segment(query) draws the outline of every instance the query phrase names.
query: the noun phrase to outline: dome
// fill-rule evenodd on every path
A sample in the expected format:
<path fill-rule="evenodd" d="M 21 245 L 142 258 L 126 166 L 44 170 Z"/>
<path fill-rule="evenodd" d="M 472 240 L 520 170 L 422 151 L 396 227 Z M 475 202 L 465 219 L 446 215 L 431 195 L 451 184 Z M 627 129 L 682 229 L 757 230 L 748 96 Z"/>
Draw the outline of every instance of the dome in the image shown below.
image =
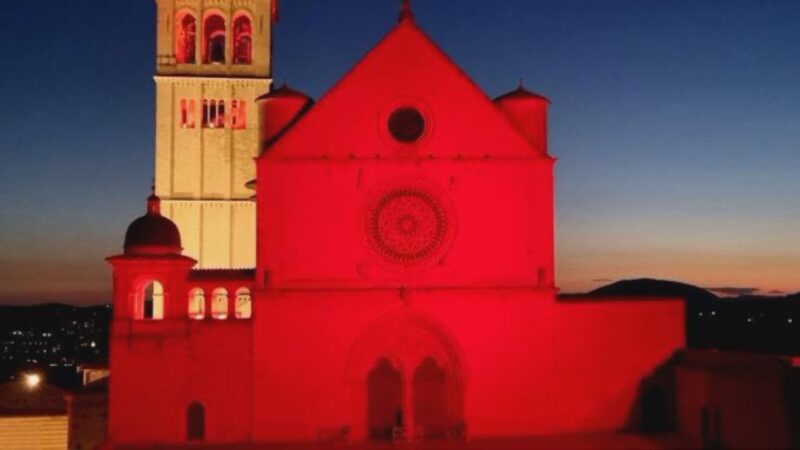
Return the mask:
<path fill-rule="evenodd" d="M 263 151 L 295 124 L 301 116 L 307 112 L 313 104 L 313 100 L 303 93 L 290 88 L 285 84 L 256 99 L 258 100 L 260 116 L 260 138 Z"/>
<path fill-rule="evenodd" d="M 127 229 L 125 237 L 124 248 L 126 254 L 179 254 L 182 251 L 180 233 L 176 225 L 169 219 L 160 215 L 160 199 L 152 194 L 148 199 L 147 214 L 133 221 Z"/>
<path fill-rule="evenodd" d="M 550 104 L 550 100 L 543 96 L 526 89 L 521 82 L 516 89 L 496 98 L 494 103 L 506 117 L 513 126 L 532 144 L 534 148 L 543 153 L 547 154 L 547 110 Z"/>

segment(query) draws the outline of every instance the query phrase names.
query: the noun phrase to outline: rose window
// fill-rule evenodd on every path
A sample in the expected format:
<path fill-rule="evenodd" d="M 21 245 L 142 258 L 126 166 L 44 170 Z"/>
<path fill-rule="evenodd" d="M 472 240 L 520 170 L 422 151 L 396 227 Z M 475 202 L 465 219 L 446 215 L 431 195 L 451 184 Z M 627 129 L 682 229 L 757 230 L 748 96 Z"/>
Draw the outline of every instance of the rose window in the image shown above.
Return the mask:
<path fill-rule="evenodd" d="M 412 263 L 424 260 L 434 255 L 442 246 L 448 234 L 448 219 L 445 210 L 431 195 L 421 190 L 413 188 L 393 190 L 380 198 L 371 209 L 367 218 L 367 234 L 373 246 L 380 253 L 392 261 L 403 263 Z"/>

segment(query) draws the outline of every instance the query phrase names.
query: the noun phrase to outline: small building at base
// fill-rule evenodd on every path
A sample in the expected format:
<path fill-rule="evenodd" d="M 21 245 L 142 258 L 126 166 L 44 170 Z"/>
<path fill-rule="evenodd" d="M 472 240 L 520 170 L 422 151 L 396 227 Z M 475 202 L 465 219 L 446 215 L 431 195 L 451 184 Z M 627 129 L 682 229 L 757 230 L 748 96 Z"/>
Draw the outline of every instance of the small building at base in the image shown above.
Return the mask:
<path fill-rule="evenodd" d="M 677 426 L 676 431 L 682 435 L 693 438 L 702 443 L 704 448 L 748 449 L 755 448 L 800 448 L 800 358 L 796 357 L 725 351 L 687 349 L 679 353 L 674 370 Z"/>
<path fill-rule="evenodd" d="M 62 450 L 68 447 L 68 427 L 67 392 L 45 383 L 38 374 L 27 374 L 17 379 L 0 384 L 0 448 L 19 449 Z"/>

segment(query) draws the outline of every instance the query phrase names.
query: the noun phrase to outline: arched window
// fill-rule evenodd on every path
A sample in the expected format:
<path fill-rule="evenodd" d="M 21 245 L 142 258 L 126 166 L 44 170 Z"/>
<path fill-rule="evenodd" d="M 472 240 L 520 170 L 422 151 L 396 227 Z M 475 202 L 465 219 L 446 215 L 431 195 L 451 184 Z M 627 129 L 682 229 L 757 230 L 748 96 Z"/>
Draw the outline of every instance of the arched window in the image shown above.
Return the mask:
<path fill-rule="evenodd" d="M 207 16 L 204 22 L 204 63 L 225 63 L 226 37 L 226 26 L 225 21 L 221 15 L 217 14 L 212 14 Z"/>
<path fill-rule="evenodd" d="M 182 64 L 192 64 L 196 62 L 196 20 L 195 16 L 190 11 L 181 11 L 177 14 L 175 23 L 177 24 L 175 30 L 176 34 L 175 39 L 175 53 L 177 63 Z"/>
<path fill-rule="evenodd" d="M 217 103 L 217 108 L 216 117 L 215 128 L 225 128 L 225 104 L 224 100 L 219 100 Z"/>
<path fill-rule="evenodd" d="M 252 302 L 250 290 L 246 288 L 239 288 L 236 293 L 235 316 L 236 319 L 247 319 L 251 318 L 252 312 Z"/>
<path fill-rule="evenodd" d="M 234 129 L 246 129 L 246 102 L 242 100 L 232 100 L 231 105 L 231 127 Z"/>
<path fill-rule="evenodd" d="M 141 291 L 137 294 L 137 307 L 135 313 L 135 317 L 139 319 L 150 320 L 156 320 L 163 319 L 164 313 L 164 292 L 163 285 L 159 282 L 154 280 L 145 285 Z"/>
<path fill-rule="evenodd" d="M 180 99 L 180 124 L 182 128 L 194 128 L 194 120 L 193 116 L 194 112 L 194 100 Z"/>
<path fill-rule="evenodd" d="M 205 297 L 204 292 L 202 288 L 195 288 L 190 291 L 189 297 L 188 312 L 189 318 L 199 320 L 203 319 L 205 316 Z"/>
<path fill-rule="evenodd" d="M 181 127 L 185 128 L 187 126 L 188 120 L 188 105 L 186 100 L 185 99 L 181 99 L 180 104 L 180 112 L 181 116 L 180 117 Z"/>
<path fill-rule="evenodd" d="M 234 19 L 233 24 L 234 37 L 233 62 L 235 64 L 252 64 L 252 42 L 251 19 L 245 14 L 241 14 Z"/>
<path fill-rule="evenodd" d="M 189 103 L 189 120 L 188 127 L 190 128 L 194 128 L 195 126 L 195 100 L 190 98 Z"/>
<path fill-rule="evenodd" d="M 211 309 L 211 314 L 212 318 L 220 320 L 226 319 L 228 315 L 228 292 L 223 288 L 218 288 L 213 291 Z"/>
<path fill-rule="evenodd" d="M 205 413 L 203 405 L 198 402 L 192 402 L 187 409 L 186 423 L 187 429 L 187 440 L 193 441 L 194 440 L 203 440 L 205 437 Z"/>
<path fill-rule="evenodd" d="M 203 99 L 205 100 L 202 100 L 202 111 L 201 126 L 204 128 L 208 127 L 209 121 L 209 105 L 208 100 Z"/>
<path fill-rule="evenodd" d="M 208 126 L 211 128 L 215 128 L 217 123 L 217 100 L 210 100 L 208 103 Z"/>
<path fill-rule="evenodd" d="M 204 128 L 226 128 L 226 106 L 224 100 L 208 100 L 204 99 L 202 102 L 202 111 L 201 126 Z M 194 103 L 190 103 L 188 111 L 193 112 Z M 190 119 L 193 127 L 193 118 Z M 232 115 L 237 112 L 232 111 Z"/>

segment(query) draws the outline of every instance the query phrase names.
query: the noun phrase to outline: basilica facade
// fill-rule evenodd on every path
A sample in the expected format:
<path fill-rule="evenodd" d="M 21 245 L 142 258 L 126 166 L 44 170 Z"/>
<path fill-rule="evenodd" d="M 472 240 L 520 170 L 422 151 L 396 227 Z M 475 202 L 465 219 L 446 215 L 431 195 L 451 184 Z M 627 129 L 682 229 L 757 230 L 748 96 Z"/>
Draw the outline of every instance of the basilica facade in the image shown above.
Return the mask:
<path fill-rule="evenodd" d="M 644 383 L 685 342 L 682 299 L 558 299 L 554 266 L 554 160 L 547 146 L 548 99 L 521 87 L 492 100 L 419 28 L 406 2 L 396 26 L 317 102 L 290 86 L 270 87 L 269 30 L 277 11 L 270 0 L 159 0 L 156 184 L 145 214 L 127 228 L 123 254 L 110 257 L 114 286 L 108 443 L 112 446 L 197 443 L 338 442 L 447 439 L 457 440 L 637 428 Z"/>

